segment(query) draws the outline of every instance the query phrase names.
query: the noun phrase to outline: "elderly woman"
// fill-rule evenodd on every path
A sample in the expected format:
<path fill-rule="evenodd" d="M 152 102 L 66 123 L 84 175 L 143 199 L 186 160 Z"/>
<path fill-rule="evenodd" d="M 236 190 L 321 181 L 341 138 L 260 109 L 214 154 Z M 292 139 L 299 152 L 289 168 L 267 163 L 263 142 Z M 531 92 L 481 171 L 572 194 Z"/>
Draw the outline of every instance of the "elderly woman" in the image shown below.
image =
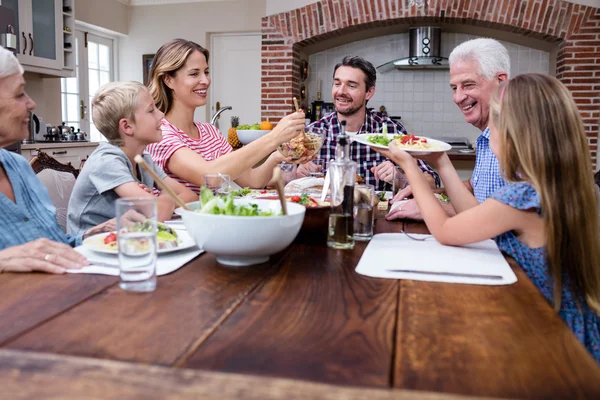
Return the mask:
<path fill-rule="evenodd" d="M 70 247 L 81 243 L 83 236 L 67 236 L 57 223 L 55 209 L 45 188 L 35 175 L 27 161 L 19 155 L 6 151 L 3 147 L 21 140 L 27 137 L 30 112 L 37 105 L 24 91 L 23 69 L 14 55 L 0 46 L 0 272 L 17 271 L 43 271 L 51 273 L 63 273 L 70 268 L 79 268 L 87 264 L 86 259 Z M 115 221 L 88 230 L 84 236 L 110 229 Z"/>

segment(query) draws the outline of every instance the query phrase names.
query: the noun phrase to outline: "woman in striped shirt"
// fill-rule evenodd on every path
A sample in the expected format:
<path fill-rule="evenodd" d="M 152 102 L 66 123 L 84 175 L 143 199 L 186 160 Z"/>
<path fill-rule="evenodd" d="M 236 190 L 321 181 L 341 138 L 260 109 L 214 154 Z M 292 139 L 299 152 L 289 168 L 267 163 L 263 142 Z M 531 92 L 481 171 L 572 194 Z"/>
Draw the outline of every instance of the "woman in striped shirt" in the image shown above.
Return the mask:
<path fill-rule="evenodd" d="M 149 145 L 147 149 L 154 161 L 171 177 L 197 192 L 202 184 L 204 175 L 220 173 L 229 175 L 238 185 L 255 188 L 262 188 L 271 180 L 274 167 L 282 161 L 290 161 L 275 151 L 278 145 L 287 141 L 298 135 L 304 127 L 305 117 L 303 112 L 293 113 L 283 118 L 271 132 L 234 152 L 219 130 L 211 124 L 194 120 L 194 110 L 207 104 L 207 92 L 211 82 L 209 75 L 208 61 L 209 55 L 208 51 L 196 43 L 182 39 L 176 39 L 163 45 L 154 56 L 148 86 L 157 106 L 165 115 L 162 124 L 163 138 L 161 142 Z M 256 168 L 252 167 L 268 156 L 262 165 Z"/>

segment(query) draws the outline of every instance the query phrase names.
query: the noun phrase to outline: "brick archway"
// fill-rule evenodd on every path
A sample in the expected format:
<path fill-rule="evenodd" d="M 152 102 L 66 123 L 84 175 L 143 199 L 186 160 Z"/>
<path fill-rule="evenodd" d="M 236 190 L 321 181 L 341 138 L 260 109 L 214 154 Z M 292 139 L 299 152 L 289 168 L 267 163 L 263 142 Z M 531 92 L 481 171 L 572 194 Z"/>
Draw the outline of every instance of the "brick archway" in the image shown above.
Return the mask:
<path fill-rule="evenodd" d="M 428 0 L 423 8 L 408 7 L 408 0 L 323 0 L 298 9 L 262 18 L 262 96 L 261 111 L 263 119 L 277 120 L 292 110 L 292 97 L 300 94 L 300 51 L 304 46 L 351 32 L 361 31 L 400 24 L 444 23 L 480 26 L 542 39 L 557 44 L 557 77 L 571 90 L 581 113 L 589 140 L 593 160 L 595 165 L 600 116 L 600 9 L 559 0 L 500 0 L 496 2 L 481 0 Z"/>

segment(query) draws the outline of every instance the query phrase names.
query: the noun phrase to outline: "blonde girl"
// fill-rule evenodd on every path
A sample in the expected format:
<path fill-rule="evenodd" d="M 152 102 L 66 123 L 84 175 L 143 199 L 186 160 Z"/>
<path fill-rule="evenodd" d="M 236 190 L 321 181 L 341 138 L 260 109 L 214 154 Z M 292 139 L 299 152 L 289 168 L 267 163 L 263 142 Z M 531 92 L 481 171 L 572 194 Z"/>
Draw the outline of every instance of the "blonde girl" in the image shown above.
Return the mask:
<path fill-rule="evenodd" d="M 516 260 L 537 287 L 595 359 L 600 362 L 600 235 L 596 195 L 588 145 L 582 121 L 570 93 L 556 78 L 540 74 L 526 74 L 515 77 L 499 87 L 492 98 L 490 106 L 491 147 L 499 160 L 501 169 L 509 184 L 495 192 L 490 198 L 480 205 L 462 183 L 446 154 L 428 156 L 427 160 L 436 165 L 458 216 L 448 217 L 435 198 L 429 186 L 423 179 L 414 159 L 408 153 L 390 145 L 389 156 L 403 168 L 413 189 L 414 196 L 431 233 L 439 242 L 449 245 L 463 245 L 494 237 L 500 249 Z"/>
<path fill-rule="evenodd" d="M 207 93 L 211 82 L 208 64 L 209 52 L 200 45 L 184 39 L 176 39 L 163 45 L 155 55 L 151 69 L 148 86 L 158 109 L 166 115 L 161 124 L 163 138 L 161 142 L 150 145 L 147 149 L 156 163 L 171 177 L 197 192 L 202 184 L 204 175 L 220 173 L 230 175 L 233 180 L 241 186 L 260 188 L 264 186 L 270 181 L 274 167 L 281 161 L 288 161 L 276 149 L 278 145 L 291 139 L 299 134 L 304 127 L 305 117 L 303 112 L 293 113 L 283 118 L 271 132 L 234 152 L 232 148 L 217 128 L 210 124 L 194 120 L 194 110 L 207 104 Z M 258 169 L 252 167 L 266 157 L 266 161 Z"/>

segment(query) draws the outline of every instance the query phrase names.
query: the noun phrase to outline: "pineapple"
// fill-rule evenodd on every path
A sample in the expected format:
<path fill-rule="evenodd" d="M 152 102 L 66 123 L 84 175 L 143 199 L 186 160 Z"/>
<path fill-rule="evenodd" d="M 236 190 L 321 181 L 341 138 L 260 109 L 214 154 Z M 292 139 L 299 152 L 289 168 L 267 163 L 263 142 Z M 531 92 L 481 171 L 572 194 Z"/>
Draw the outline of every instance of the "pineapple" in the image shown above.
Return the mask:
<path fill-rule="evenodd" d="M 228 141 L 230 145 L 234 148 L 238 148 L 242 147 L 242 145 L 239 140 L 236 131 L 237 133 L 237 127 L 239 124 L 239 117 L 235 116 L 231 116 L 231 127 L 228 132 Z"/>

